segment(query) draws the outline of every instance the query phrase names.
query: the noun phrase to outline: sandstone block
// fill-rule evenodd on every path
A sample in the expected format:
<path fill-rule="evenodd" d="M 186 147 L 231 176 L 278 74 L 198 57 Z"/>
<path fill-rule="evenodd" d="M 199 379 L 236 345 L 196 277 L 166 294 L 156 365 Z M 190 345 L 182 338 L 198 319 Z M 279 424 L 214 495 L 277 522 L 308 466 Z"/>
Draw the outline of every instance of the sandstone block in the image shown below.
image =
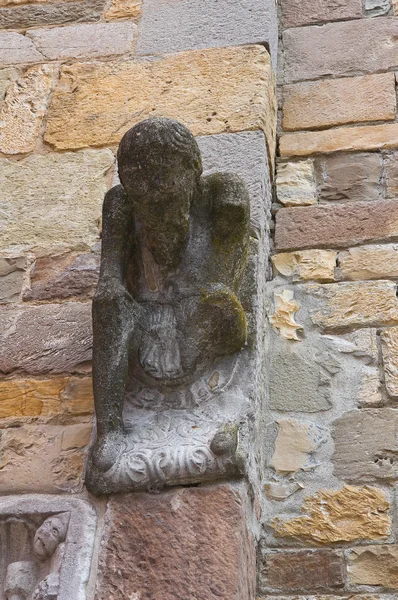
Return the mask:
<path fill-rule="evenodd" d="M 381 16 L 386 15 L 389 13 L 391 6 L 391 0 L 365 0 L 365 14 L 368 16 Z"/>
<path fill-rule="evenodd" d="M 34 150 L 38 139 L 40 130 L 47 105 L 48 98 L 51 90 L 54 67 L 47 65 L 43 65 L 30 68 L 21 79 L 14 83 L 9 89 L 5 100 L 0 111 L 0 152 L 7 154 L 13 154 L 26 153 Z"/>
<path fill-rule="evenodd" d="M 394 481 L 398 479 L 398 464 L 396 458 L 398 454 L 398 411 L 388 408 L 370 409 L 348 412 L 334 422 L 333 437 L 335 448 L 333 457 L 334 475 L 350 482 L 367 482 Z"/>
<path fill-rule="evenodd" d="M 46 25 L 57 25 L 69 23 L 98 21 L 104 6 L 104 0 L 80 0 L 71 2 L 67 0 L 54 2 L 24 3 L 25 1 L 21 4 L 17 3 L 11 3 L 8 5 L 0 8 L 0 28 L 5 29 L 24 29 Z"/>
<path fill-rule="evenodd" d="M 217 600 L 224 598 L 235 600 L 250 600 L 255 597 L 255 544 L 246 528 L 246 502 L 242 488 L 225 485 L 208 488 L 182 488 L 159 495 L 140 494 L 116 496 L 109 500 L 106 516 L 103 550 L 100 555 L 96 600 L 116 600 L 122 597 L 158 600 L 184 600 L 195 597 L 199 600 Z M 133 534 L 126 537 L 127 528 Z"/>
<path fill-rule="evenodd" d="M 0 67 L 9 65 L 31 63 L 43 61 L 43 57 L 36 49 L 32 41 L 28 38 L 16 32 L 0 32 Z"/>
<path fill-rule="evenodd" d="M 337 79 L 331 79 L 287 85 L 283 89 L 283 113 L 282 126 L 285 131 L 307 130 L 346 124 L 370 121 L 383 121 L 394 120 L 396 112 L 395 78 L 393 73 L 380 74 Z"/>
<path fill-rule="evenodd" d="M 84 363 L 91 360 L 91 303 L 71 303 L 62 304 L 43 304 L 38 306 L 3 308 L 0 314 L 0 372 L 5 374 L 16 371 L 37 375 L 47 373 L 84 372 Z"/>
<path fill-rule="evenodd" d="M 394 15 L 398 15 L 398 0 L 392 0 L 392 4 L 393 12 Z"/>
<path fill-rule="evenodd" d="M 323 490 L 305 499 L 301 509 L 307 515 L 287 520 L 274 519 L 272 525 L 277 535 L 323 544 L 384 539 L 391 534 L 391 520 L 388 514 L 390 504 L 385 494 L 381 489 L 365 486 L 361 487 L 345 486 L 339 491 Z"/>
<path fill-rule="evenodd" d="M 349 558 L 348 571 L 350 583 L 359 585 L 382 586 L 385 588 L 398 589 L 398 545 L 379 545 L 377 546 L 369 546 L 362 548 L 356 548 L 349 553 Z"/>
<path fill-rule="evenodd" d="M 284 27 L 286 28 L 297 27 L 303 25 L 340 20 L 360 18 L 362 15 L 362 7 L 361 0 L 319 0 L 315 3 L 311 0 L 282 0 L 281 5 Z"/>
<path fill-rule="evenodd" d="M 136 25 L 127 21 L 112 23 L 100 23 L 72 25 L 56 28 L 30 30 L 26 33 L 33 41 L 40 53 L 47 59 L 57 59 L 70 58 L 93 57 L 123 54 L 131 51 Z"/>
<path fill-rule="evenodd" d="M 301 469 L 308 470 L 315 467 L 311 455 L 325 440 L 323 433 L 318 427 L 308 423 L 302 423 L 293 419 L 283 419 L 278 421 L 278 434 L 275 443 L 274 452 L 269 464 L 276 472 L 283 475 L 290 474 L 294 474 Z"/>
<path fill-rule="evenodd" d="M 59 149 L 118 143 L 124 132 L 139 121 L 150 116 L 166 116 L 177 119 L 189 127 L 195 135 L 260 129 L 264 129 L 269 147 L 273 153 L 275 134 L 275 117 L 276 113 L 274 79 L 268 53 L 260 45 L 235 48 L 212 49 L 180 53 L 155 60 L 127 61 L 116 63 L 81 63 L 64 67 L 61 72 L 60 84 L 55 90 L 48 115 L 48 122 L 45 140 Z M 132 88 L 131 81 L 136 82 Z"/>
<path fill-rule="evenodd" d="M 388 394 L 394 398 L 398 398 L 398 327 L 392 327 L 384 330 L 381 336 L 383 360 L 385 377 L 385 382 Z"/>
<path fill-rule="evenodd" d="M 386 197 L 395 199 L 398 195 L 398 152 L 392 152 L 384 157 L 384 173 L 386 193 Z"/>
<path fill-rule="evenodd" d="M 330 23 L 319 27 L 306 27 L 291 29 L 284 32 L 285 67 L 285 82 L 291 82 L 333 75 L 367 73 L 386 71 L 398 65 L 398 23 L 387 16 L 371 20 L 359 19 L 350 21 Z"/>
<path fill-rule="evenodd" d="M 380 379 L 380 374 L 378 368 L 370 367 L 364 367 L 361 371 L 361 381 L 358 393 L 358 406 L 364 408 L 376 408 L 383 405 L 382 386 Z"/>
<path fill-rule="evenodd" d="M 17 80 L 20 74 L 18 70 L 12 67 L 8 67 L 0 70 L 0 107 L 3 100 L 7 91 L 7 90 L 13 82 Z"/>
<path fill-rule="evenodd" d="M 383 597 L 377 594 L 350 594 L 349 596 L 323 595 L 318 594 L 314 595 L 296 596 L 298 595 L 292 596 L 273 596 L 267 594 L 265 598 L 261 598 L 258 600 L 383 600 Z"/>
<path fill-rule="evenodd" d="M 346 251 L 339 253 L 338 261 L 341 274 L 343 279 L 347 279 L 352 281 L 359 280 L 383 279 L 398 278 L 398 245 L 388 244 L 389 245 L 369 246 L 364 246 L 352 248 Z"/>
<path fill-rule="evenodd" d="M 398 204 L 391 200 L 376 202 L 359 202 L 342 205 L 324 206 L 316 206 L 297 208 L 288 208 L 278 211 L 276 215 L 276 223 L 275 242 L 277 250 L 289 250 L 311 248 L 342 248 L 368 242 L 390 241 L 398 236 Z"/>
<path fill-rule="evenodd" d="M 26 266 L 26 257 L 4 257 L 0 256 L 0 304 L 16 301 L 20 298 L 24 279 L 24 274 Z"/>
<path fill-rule="evenodd" d="M 320 303 L 311 313 L 312 322 L 326 330 L 335 329 L 365 327 L 374 327 L 386 325 L 393 325 L 398 323 L 398 302 L 396 294 L 396 284 L 388 281 L 376 281 L 378 282 L 341 283 L 318 285 L 309 283 L 308 290 Z"/>
<path fill-rule="evenodd" d="M 104 16 L 105 20 L 111 20 L 121 18 L 136 18 L 140 16 L 141 12 L 142 4 L 142 0 L 112 0 L 111 4 L 105 9 Z"/>
<path fill-rule="evenodd" d="M 278 331 L 281 338 L 288 340 L 294 340 L 299 341 L 300 339 L 297 332 L 304 328 L 295 321 L 295 314 L 300 308 L 298 303 L 294 299 L 293 292 L 290 290 L 282 290 L 282 291 L 274 293 L 274 300 L 275 310 L 274 314 L 269 317 L 270 322 Z"/>
<path fill-rule="evenodd" d="M 381 193 L 382 189 L 380 183 L 382 175 L 382 161 L 379 153 L 361 153 L 359 154 L 340 154 L 320 157 L 315 160 L 315 167 L 317 186 L 317 191 L 320 202 L 356 200 L 360 201 L 381 199 Z"/>
<path fill-rule="evenodd" d="M 345 579 L 345 570 L 342 553 L 336 551 L 326 550 L 302 550 L 289 552 L 271 553 L 265 555 L 260 575 L 261 587 L 265 589 L 272 589 L 284 591 L 290 590 L 309 591 L 313 592 L 317 590 L 343 587 Z"/>
<path fill-rule="evenodd" d="M 294 206 L 311 205 L 317 203 L 317 195 L 316 190 L 314 165 L 312 160 L 307 160 L 294 163 L 282 163 L 278 165 L 277 170 L 276 182 L 277 190 L 277 200 L 285 206 Z"/>
<path fill-rule="evenodd" d="M 315 280 L 326 282 L 334 281 L 337 253 L 329 250 L 306 250 L 294 252 L 277 254 L 272 256 L 272 261 L 275 271 L 286 277 L 290 277 L 295 281 L 301 280 L 306 281 Z"/>
<path fill-rule="evenodd" d="M 73 245 L 94 243 L 98 237 L 98 223 L 101 213 L 101 207 L 107 187 L 107 174 L 114 162 L 113 154 L 109 150 L 87 151 L 60 154 L 32 155 L 17 162 L 6 159 L 0 159 L 0 198 L 2 209 L 0 216 L 0 226 L 2 233 L 0 245 L 2 250 L 18 247 L 45 247 L 61 244 Z"/>

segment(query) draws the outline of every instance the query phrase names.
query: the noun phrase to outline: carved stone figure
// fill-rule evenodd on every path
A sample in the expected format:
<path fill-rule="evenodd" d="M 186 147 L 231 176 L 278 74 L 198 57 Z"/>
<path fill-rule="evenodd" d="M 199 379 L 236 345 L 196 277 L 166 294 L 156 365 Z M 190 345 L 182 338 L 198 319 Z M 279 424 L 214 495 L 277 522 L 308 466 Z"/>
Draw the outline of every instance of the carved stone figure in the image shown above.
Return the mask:
<path fill-rule="evenodd" d="M 101 271 L 93 306 L 93 377 L 98 436 L 92 451 L 87 483 L 94 492 L 122 491 L 199 480 L 223 475 L 236 449 L 238 409 L 224 423 L 211 407 L 236 374 L 238 353 L 247 342 L 247 326 L 245 312 L 239 299 L 239 291 L 247 260 L 249 244 L 249 198 L 244 183 L 237 175 L 217 173 L 203 178 L 201 156 L 195 139 L 186 127 L 171 119 L 153 118 L 139 123 L 125 134 L 119 146 L 118 163 L 121 183 L 107 193 L 103 207 Z"/>

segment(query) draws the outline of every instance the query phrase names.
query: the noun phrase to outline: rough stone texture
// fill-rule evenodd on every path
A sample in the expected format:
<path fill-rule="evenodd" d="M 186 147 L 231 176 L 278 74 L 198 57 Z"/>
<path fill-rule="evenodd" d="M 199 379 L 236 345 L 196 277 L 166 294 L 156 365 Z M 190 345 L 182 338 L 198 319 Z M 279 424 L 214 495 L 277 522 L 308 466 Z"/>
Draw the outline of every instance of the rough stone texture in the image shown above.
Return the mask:
<path fill-rule="evenodd" d="M 23 284 L 26 265 L 26 257 L 6 257 L 0 256 L 0 304 L 16 301 L 20 298 Z"/>
<path fill-rule="evenodd" d="M 18 70 L 12 67 L 7 68 L 0 70 L 0 107 L 3 100 L 8 89 L 13 82 L 17 80 L 20 74 Z"/>
<path fill-rule="evenodd" d="M 382 385 L 380 378 L 380 374 L 378 369 L 373 367 L 365 367 L 362 371 L 362 379 L 358 393 L 358 406 L 364 408 L 371 408 L 383 406 Z"/>
<path fill-rule="evenodd" d="M 224 598 L 235 600 L 250 600 L 254 598 L 255 566 L 255 544 L 246 528 L 247 511 L 244 488 L 220 485 L 212 488 L 182 488 L 160 495 L 130 495 L 113 497 L 108 504 L 102 550 L 100 556 L 96 600 L 117 600 L 121 598 L 139 598 L 143 600 L 185 600 L 190 597 L 199 600 L 218 600 Z M 132 531 L 135 535 L 126 535 L 126 530 Z"/>
<path fill-rule="evenodd" d="M 388 14 L 390 10 L 391 6 L 391 0 L 365 0 L 365 12 L 367 16 L 382 16 Z"/>
<path fill-rule="evenodd" d="M 359 77 L 323 80 L 314 82 L 307 82 L 284 86 L 283 91 L 283 114 L 282 125 L 284 130 L 289 131 L 314 129 L 352 123 L 371 121 L 383 121 L 394 120 L 396 112 L 395 79 L 393 72 Z"/>
<path fill-rule="evenodd" d="M 385 382 L 388 394 L 394 398 L 398 398 L 398 327 L 392 327 L 383 331 L 381 336 L 384 371 L 385 377 Z"/>
<path fill-rule="evenodd" d="M 388 408 L 381 408 L 348 412 L 334 422 L 333 436 L 335 447 L 333 458 L 334 474 L 346 481 L 355 482 L 393 481 L 398 479 L 398 411 Z"/>
<path fill-rule="evenodd" d="M 320 202 L 356 200 L 362 201 L 380 199 L 382 190 L 381 184 L 382 170 L 382 164 L 381 155 L 377 153 L 363 153 L 359 154 L 342 154 L 320 157 L 315 160 L 315 167 L 318 197 Z"/>
<path fill-rule="evenodd" d="M 317 0 L 317 3 L 312 0 L 282 0 L 281 5 L 284 27 L 288 28 L 330 21 L 360 18 L 362 15 L 362 7 L 361 0 Z"/>
<path fill-rule="evenodd" d="M 392 0 L 393 15 L 394 14 L 396 17 L 398 14 L 398 0 Z"/>
<path fill-rule="evenodd" d="M 290 277 L 295 281 L 301 280 L 305 281 L 316 280 L 324 282 L 330 282 L 334 281 L 336 264 L 337 252 L 326 250 L 307 250 L 295 252 L 287 253 L 282 253 L 272 256 L 272 263 L 276 271 L 286 277 Z"/>
<path fill-rule="evenodd" d="M 64 426 L 34 425 L 24 425 L 20 427 L 1 430 L 0 445 L 0 493 L 25 493 L 34 492 L 43 493 L 47 492 L 52 493 L 62 491 L 77 491 L 80 487 L 86 449 L 89 443 L 91 432 L 91 423 Z"/>
<path fill-rule="evenodd" d="M 293 292 L 290 290 L 282 290 L 282 291 L 274 293 L 274 300 L 275 310 L 274 314 L 269 317 L 270 322 L 278 331 L 281 338 L 288 340 L 294 340 L 299 341 L 300 339 L 297 332 L 304 328 L 295 321 L 295 314 L 300 308 L 298 303 L 294 299 Z"/>
<path fill-rule="evenodd" d="M 396 294 L 396 284 L 388 281 L 379 281 L 375 282 L 345 283 L 326 284 L 322 286 L 314 284 L 308 284 L 308 291 L 322 301 L 311 313 L 312 322 L 324 329 L 336 329 L 352 327 L 374 327 L 386 325 L 393 325 L 398 323 L 398 302 Z"/>
<path fill-rule="evenodd" d="M 136 26 L 132 23 L 127 22 L 82 24 L 66 26 L 61 28 L 56 28 L 29 30 L 27 34 L 33 41 L 36 47 L 46 59 L 52 59 L 93 57 L 123 54 L 131 51 Z"/>
<path fill-rule="evenodd" d="M 280 139 L 280 153 L 282 157 L 307 156 L 319 153 L 329 153 L 341 151 L 362 151 L 398 148 L 398 123 L 391 124 L 359 126 L 357 127 L 344 127 L 305 133 L 295 133 L 283 135 Z"/>
<path fill-rule="evenodd" d="M 275 443 L 274 453 L 269 464 L 276 472 L 283 475 L 290 474 L 294 474 L 300 470 L 308 470 L 315 467 L 311 455 L 320 445 L 325 439 L 323 432 L 313 424 L 305 423 L 301 423 L 293 419 L 285 419 L 277 421 L 278 433 Z"/>
<path fill-rule="evenodd" d="M 32 41 L 26 37 L 16 32 L 0 32 L 0 67 L 16 64 L 22 64 L 43 61 L 43 57 L 36 49 Z"/>
<path fill-rule="evenodd" d="M 38 257 L 30 274 L 30 288 L 25 290 L 23 296 L 23 300 L 40 300 L 63 299 L 74 297 L 92 297 L 98 280 L 100 258 L 98 253 L 87 253 L 81 254 L 74 252 L 65 252 L 54 256 Z"/>
<path fill-rule="evenodd" d="M 360 585 L 382 586 L 385 588 L 398 589 L 398 545 L 381 545 L 377 546 L 368 546 L 365 548 L 357 548 L 349 552 L 348 574 L 350 583 Z"/>
<path fill-rule="evenodd" d="M 361 19 L 344 22 L 327 24 L 320 27 L 307 27 L 291 29 L 284 32 L 285 67 L 284 76 L 286 82 L 297 81 L 305 79 L 313 79 L 323 76 L 346 74 L 356 75 L 360 72 L 369 73 L 384 71 L 388 70 L 398 64 L 398 23 L 394 19 L 381 17 L 376 19 Z"/>
<path fill-rule="evenodd" d="M 274 553 L 266 554 L 260 574 L 260 580 L 261 588 L 285 591 L 290 590 L 313 591 L 331 588 L 339 588 L 344 585 L 345 577 L 345 568 L 342 554 L 336 551 L 326 550 L 311 551 L 306 549 L 298 551 Z"/>
<path fill-rule="evenodd" d="M 110 5 L 105 9 L 104 16 L 105 20 L 111 20 L 121 18 L 136 18 L 140 16 L 141 12 L 142 4 L 142 0 L 111 0 Z"/>
<path fill-rule="evenodd" d="M 48 373 L 79 372 L 84 370 L 84 363 L 91 360 L 91 308 L 90 303 L 75 303 L 71 302 L 64 304 L 43 304 L 39 306 L 3 308 L 0 313 L 0 373 L 8 373 L 19 371 L 37 375 Z"/>
<path fill-rule="evenodd" d="M 272 525 L 279 536 L 325 544 L 363 540 L 383 540 L 391 534 L 391 520 L 388 514 L 390 504 L 384 492 L 380 489 L 366 486 L 362 487 L 346 486 L 340 490 L 334 491 L 327 490 L 318 492 L 314 495 L 306 498 L 300 510 L 308 515 L 287 520 L 275 519 Z"/>
<path fill-rule="evenodd" d="M 62 378 L 25 380 L 17 379 L 0 381 L 0 418 L 19 417 L 47 417 L 61 414 L 75 416 L 90 414 L 93 412 L 93 398 L 91 378 L 61 377 Z"/>
<path fill-rule="evenodd" d="M 350 281 L 361 280 L 384 279 L 398 278 L 398 245 L 381 245 L 377 246 L 364 246 L 352 248 L 346 251 L 339 253 L 338 260 L 340 270 L 343 279 L 352 280 Z"/>
<path fill-rule="evenodd" d="M 266 598 L 259 598 L 259 600 L 383 600 L 383 597 L 376 594 L 350 594 L 349 596 L 323 595 L 310 595 L 306 594 L 305 596 L 279 596 L 281 595 L 275 596 L 269 595 L 267 594 Z M 392 600 L 390 597 L 384 600 Z"/>
<path fill-rule="evenodd" d="M 387 198 L 398 198 L 398 152 L 392 152 L 384 157 L 384 172 L 386 195 Z"/>
<path fill-rule="evenodd" d="M 277 250 L 289 250 L 319 247 L 334 248 L 353 246 L 362 243 L 384 241 L 394 241 L 398 236 L 398 203 L 391 200 L 376 202 L 361 202 L 329 206 L 317 206 L 297 208 L 288 208 L 278 211 L 276 217 L 276 225 L 275 242 Z"/>
<path fill-rule="evenodd" d="M 317 203 L 317 196 L 315 180 L 314 164 L 312 160 L 307 160 L 294 163 L 280 163 L 277 168 L 276 184 L 277 200 L 285 206 L 300 206 L 311 205 Z"/>
<path fill-rule="evenodd" d="M 39 133 L 47 106 L 48 98 L 51 90 L 54 67 L 47 65 L 30 67 L 21 79 L 14 83 L 8 90 L 7 96 L 0 110 L 0 152 L 7 154 L 13 154 L 26 153 L 34 150 L 38 139 Z"/>
<path fill-rule="evenodd" d="M 366 365 L 378 365 L 379 361 L 378 335 L 376 329 L 359 329 L 347 334 L 343 336 L 329 336 L 329 339 L 332 339 L 339 351 L 344 354 L 352 354 L 357 358 L 361 358 Z"/>
<path fill-rule="evenodd" d="M 51 246 L 62 243 L 72 245 L 96 242 L 98 235 L 98 222 L 101 212 L 101 207 L 107 186 L 106 175 L 114 161 L 113 154 L 108 150 L 95 151 L 89 150 L 75 153 L 32 155 L 16 163 L 7 159 L 0 159 L 0 226 L 2 233 L 0 245 L 3 250 L 13 247 Z"/>
<path fill-rule="evenodd" d="M 75 64 L 62 69 L 60 83 L 54 93 L 48 116 L 48 122 L 45 140 L 59 149 L 76 148 L 84 146 L 118 143 L 123 133 L 135 124 L 149 116 L 165 116 L 177 119 L 184 124 L 196 135 L 259 129 L 264 129 L 271 155 L 274 151 L 276 106 L 273 74 L 268 53 L 260 46 L 214 49 L 181 53 L 156 60 L 127 61 L 114 64 Z"/>
<path fill-rule="evenodd" d="M 276 3 L 272 0 L 221 0 L 207 3 L 205 9 L 195 0 L 182 0 L 178 2 L 171 2 L 167 0 L 145 0 L 140 25 L 140 35 L 137 48 L 138 54 L 152 54 L 167 53 L 185 50 L 257 43 L 265 43 L 270 49 L 274 65 L 276 65 L 278 40 L 278 31 L 276 9 Z"/>
<path fill-rule="evenodd" d="M 105 1 L 103 0 L 83 0 L 69 1 L 67 0 L 58 2 L 32 3 L 23 4 L 16 6 L 10 5 L 0 9 L 0 28 L 19 28 L 24 29 L 38 26 L 49 25 L 59 25 L 68 23 L 87 22 L 99 20 Z"/>

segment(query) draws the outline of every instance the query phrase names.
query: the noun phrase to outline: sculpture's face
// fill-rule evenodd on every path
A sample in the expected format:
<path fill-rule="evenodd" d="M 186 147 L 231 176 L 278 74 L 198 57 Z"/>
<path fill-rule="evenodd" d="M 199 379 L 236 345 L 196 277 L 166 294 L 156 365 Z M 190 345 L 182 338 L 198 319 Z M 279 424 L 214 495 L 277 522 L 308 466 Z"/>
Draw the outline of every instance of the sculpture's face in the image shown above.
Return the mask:
<path fill-rule="evenodd" d="M 33 543 L 33 548 L 36 556 L 41 559 L 48 558 L 53 554 L 60 543 L 65 540 L 66 530 L 65 525 L 59 517 L 54 516 L 46 519 L 36 532 Z"/>

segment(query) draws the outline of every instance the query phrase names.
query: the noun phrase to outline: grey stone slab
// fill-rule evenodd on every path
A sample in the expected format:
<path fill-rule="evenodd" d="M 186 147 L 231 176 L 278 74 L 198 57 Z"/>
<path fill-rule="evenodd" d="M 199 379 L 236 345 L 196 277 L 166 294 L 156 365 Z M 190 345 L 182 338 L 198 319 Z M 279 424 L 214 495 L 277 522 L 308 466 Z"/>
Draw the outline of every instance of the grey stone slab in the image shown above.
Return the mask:
<path fill-rule="evenodd" d="M 43 61 L 44 58 L 42 54 L 38 52 L 33 43 L 30 39 L 16 32 L 0 32 L 0 67 L 16 64 L 25 64 Z"/>
<path fill-rule="evenodd" d="M 45 25 L 58 25 L 82 21 L 87 22 L 98 21 L 101 15 L 105 2 L 104 0 L 78 0 L 43 4 L 26 4 L 0 8 L 0 28 L 6 29 L 15 28 L 27 28 Z"/>
<path fill-rule="evenodd" d="M 140 25 L 140 33 L 137 50 L 138 54 L 155 54 L 180 51 L 184 50 L 257 43 L 266 45 L 269 49 L 275 66 L 277 57 L 278 34 L 276 4 L 274 0 L 209 0 L 205 3 L 194 0 L 182 0 L 178 2 L 171 2 L 167 0 L 145 0 Z"/>
<path fill-rule="evenodd" d="M 365 0 L 365 11 L 368 16 L 383 16 L 388 14 L 391 9 L 391 0 Z"/>

